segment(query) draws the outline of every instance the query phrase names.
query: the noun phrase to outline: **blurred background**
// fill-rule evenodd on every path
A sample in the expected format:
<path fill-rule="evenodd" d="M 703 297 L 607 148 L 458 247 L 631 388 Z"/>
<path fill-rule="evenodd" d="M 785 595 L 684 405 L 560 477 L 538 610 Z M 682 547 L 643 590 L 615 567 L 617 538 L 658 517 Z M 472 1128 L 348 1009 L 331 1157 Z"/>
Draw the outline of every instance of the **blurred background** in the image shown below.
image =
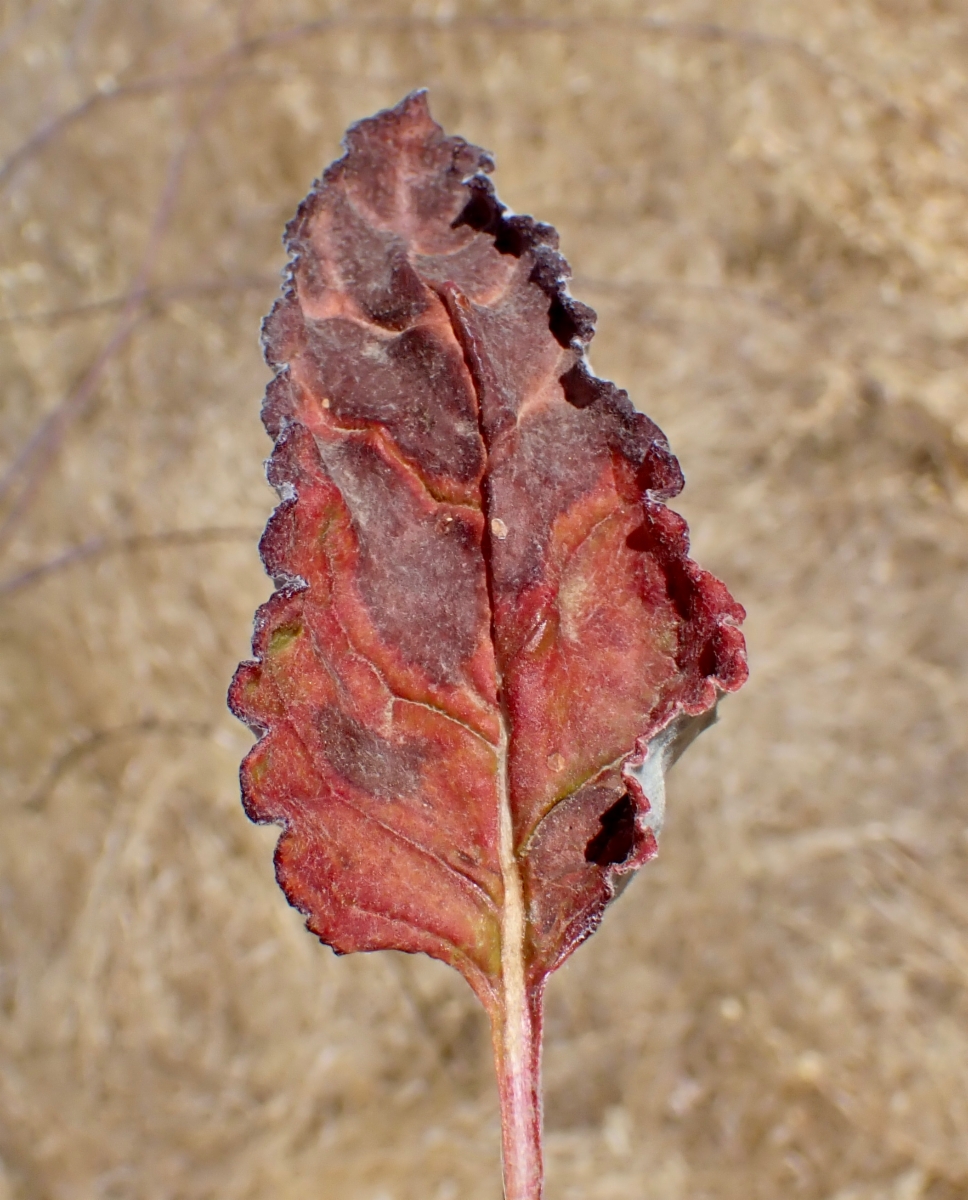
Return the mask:
<path fill-rule="evenodd" d="M 496 153 L 501 198 L 558 226 L 575 272 L 573 292 L 600 312 L 592 360 L 664 428 L 683 464 L 695 553 L 747 605 L 752 680 L 674 771 L 663 849 L 550 987 L 546 1060 L 548 1200 L 966 1200 L 968 1191 L 968 11 L 963 0 L 512 0 L 406 3 L 401 0 L 6 0 L 0 6 L 0 705 L 0 1200 L 499 1200 L 499 1129 L 486 1022 L 461 978 L 438 964 L 391 953 L 338 960 L 305 932 L 272 881 L 273 830 L 249 826 L 238 804 L 237 765 L 251 738 L 225 711 L 224 691 L 269 588 L 255 542 L 275 499 L 262 476 L 260 320 L 279 288 L 282 227 L 351 122 L 426 84 L 438 120 Z"/>

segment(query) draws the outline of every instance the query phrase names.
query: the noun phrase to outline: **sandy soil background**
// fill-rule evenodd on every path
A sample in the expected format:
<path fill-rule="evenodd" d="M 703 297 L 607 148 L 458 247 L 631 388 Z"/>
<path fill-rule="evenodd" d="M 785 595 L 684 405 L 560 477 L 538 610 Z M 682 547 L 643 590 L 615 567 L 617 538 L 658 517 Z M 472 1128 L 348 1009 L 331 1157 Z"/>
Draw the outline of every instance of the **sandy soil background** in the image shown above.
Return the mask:
<path fill-rule="evenodd" d="M 968 1195 L 968 537 L 968 7 L 963 0 L 740 0 L 326 4 L 323 0 L 7 0 L 0 30 L 0 506 L 0 740 L 0 1200 L 498 1200 L 498 1122 L 485 1023 L 464 983 L 437 963 L 388 954 L 338 960 L 306 934 L 271 879 L 272 831 L 248 826 L 237 802 L 236 768 L 250 737 L 224 710 L 224 688 L 247 647 L 253 608 L 269 593 L 254 544 L 274 499 L 262 476 L 260 321 L 279 285 L 281 228 L 350 122 L 426 84 L 439 120 L 496 152 L 503 200 L 558 225 L 575 270 L 574 293 L 600 311 L 593 360 L 665 428 L 684 466 L 696 555 L 747 604 L 752 680 L 674 771 L 663 851 L 550 988 L 547 1068 L 548 1200 L 964 1200 Z"/>

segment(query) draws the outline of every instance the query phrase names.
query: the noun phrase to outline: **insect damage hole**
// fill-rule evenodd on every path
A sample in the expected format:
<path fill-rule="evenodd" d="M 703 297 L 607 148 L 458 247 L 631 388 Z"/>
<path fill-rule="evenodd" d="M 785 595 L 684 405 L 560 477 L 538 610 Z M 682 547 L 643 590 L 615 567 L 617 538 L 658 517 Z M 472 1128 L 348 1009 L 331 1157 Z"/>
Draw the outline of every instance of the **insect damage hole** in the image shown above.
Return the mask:
<path fill-rule="evenodd" d="M 600 816 L 601 829 L 586 843 L 585 860 L 603 867 L 621 865 L 628 861 L 636 843 L 635 804 L 627 791 Z"/>

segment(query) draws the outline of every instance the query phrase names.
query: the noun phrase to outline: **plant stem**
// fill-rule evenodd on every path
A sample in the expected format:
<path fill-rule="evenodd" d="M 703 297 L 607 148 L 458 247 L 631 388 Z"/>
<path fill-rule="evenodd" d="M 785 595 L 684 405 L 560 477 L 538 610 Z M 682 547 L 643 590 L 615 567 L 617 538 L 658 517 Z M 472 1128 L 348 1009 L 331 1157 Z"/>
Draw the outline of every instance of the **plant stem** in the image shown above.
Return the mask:
<path fill-rule="evenodd" d="M 512 1012 L 507 1006 L 495 1018 L 493 1033 L 502 1122 L 502 1152 L 505 1200 L 541 1200 L 543 1189 L 541 1082 L 540 1078 L 542 1025 L 542 1002 L 540 998 L 530 1005 L 524 997 L 524 1004 L 516 1006 Z"/>

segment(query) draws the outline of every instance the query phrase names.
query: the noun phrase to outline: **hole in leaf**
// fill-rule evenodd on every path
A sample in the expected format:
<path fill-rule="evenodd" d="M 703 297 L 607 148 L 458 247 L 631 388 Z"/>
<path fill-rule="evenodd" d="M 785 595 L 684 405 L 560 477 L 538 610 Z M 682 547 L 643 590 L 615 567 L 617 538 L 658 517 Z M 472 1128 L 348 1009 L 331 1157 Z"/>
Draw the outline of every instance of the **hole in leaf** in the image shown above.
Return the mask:
<path fill-rule="evenodd" d="M 552 334 L 561 346 L 567 349 L 580 330 L 580 326 L 569 306 L 559 297 L 555 297 L 551 303 L 549 311 L 549 326 Z"/>
<path fill-rule="evenodd" d="M 601 830 L 586 844 L 585 861 L 604 867 L 623 864 L 628 860 L 634 848 L 636 840 L 635 805 L 630 795 L 626 792 L 600 816 Z"/>
<path fill-rule="evenodd" d="M 518 217 L 506 218 L 502 217 L 494 232 L 495 240 L 495 247 L 500 253 L 519 258 L 533 245 L 533 223 L 526 217 Z"/>
<path fill-rule="evenodd" d="M 469 185 L 471 194 L 463 209 L 452 224 L 453 228 L 468 226 L 477 231 L 494 233 L 498 230 L 505 207 L 497 198 L 486 181 L 472 180 Z"/>
<path fill-rule="evenodd" d="M 483 177 L 476 177 L 467 182 L 471 195 L 461 212 L 452 223 L 453 228 L 468 226 L 476 231 L 490 234 L 499 253 L 519 258 L 523 253 L 534 245 L 547 240 L 547 233 L 554 233 L 550 228 L 535 222 L 532 218 L 522 215 L 505 217 L 506 206 L 497 199 L 490 181 Z"/>
<path fill-rule="evenodd" d="M 534 239 L 530 236 L 534 222 L 529 218 L 516 217 L 504 218 L 506 206 L 497 199 L 490 181 L 483 177 L 477 177 L 469 181 L 470 197 L 461 212 L 452 224 L 453 228 L 468 226 L 476 231 L 490 234 L 495 240 L 495 247 L 500 253 L 520 257 Z"/>
<path fill-rule="evenodd" d="M 581 409 L 588 407 L 599 399 L 603 388 L 600 381 L 593 378 L 589 373 L 584 363 L 580 360 L 559 378 L 566 400 L 576 408 Z"/>

